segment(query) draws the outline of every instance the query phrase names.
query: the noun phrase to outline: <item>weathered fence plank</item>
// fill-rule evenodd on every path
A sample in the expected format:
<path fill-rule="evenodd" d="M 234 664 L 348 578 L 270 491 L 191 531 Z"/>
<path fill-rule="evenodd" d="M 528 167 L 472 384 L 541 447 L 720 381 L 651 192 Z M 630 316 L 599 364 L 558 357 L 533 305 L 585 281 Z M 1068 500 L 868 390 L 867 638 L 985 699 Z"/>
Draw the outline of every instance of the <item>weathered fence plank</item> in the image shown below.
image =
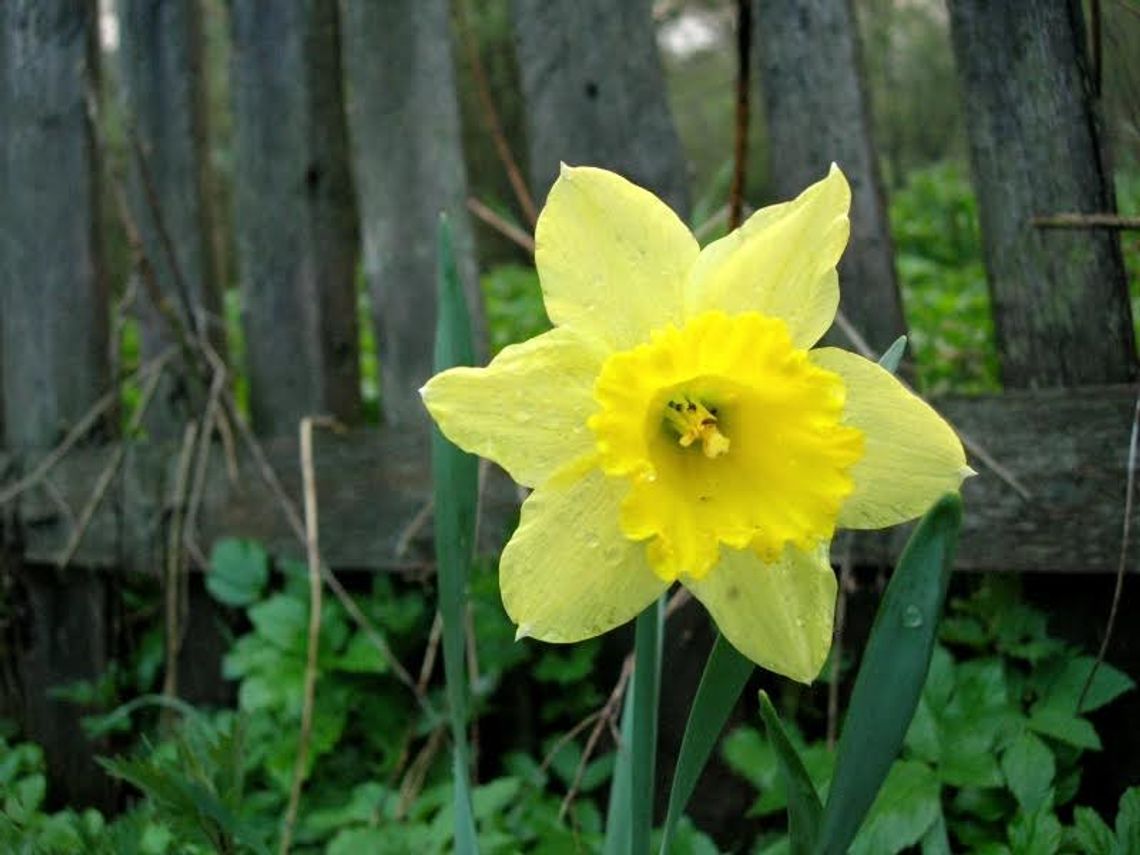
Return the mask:
<path fill-rule="evenodd" d="M 1028 501 L 975 461 L 980 476 L 965 482 L 966 530 L 959 547 L 958 567 L 965 570 L 1093 573 L 1116 572 L 1129 440 L 1136 391 L 1126 385 L 1062 390 L 1016 391 L 990 397 L 945 399 L 937 404 L 961 431 L 984 439 L 988 450 L 1033 493 Z M 425 438 L 414 432 L 387 430 L 320 436 L 315 465 L 320 492 L 323 554 L 334 568 L 365 570 L 417 569 L 430 560 L 430 532 L 411 525 L 430 497 Z M 97 518 L 77 560 L 85 565 L 112 567 L 122 558 L 134 569 L 150 573 L 155 565 L 147 560 L 163 493 L 153 486 L 159 472 L 171 466 L 172 448 L 137 443 L 128 454 L 121 517 L 110 509 Z M 231 486 L 220 469 L 212 477 L 201 516 L 206 544 L 214 537 L 231 535 L 258 538 L 280 553 L 301 559 L 304 551 L 284 521 L 274 495 L 264 487 L 255 462 L 242 459 L 238 481 Z M 59 510 L 44 496 L 28 496 L 20 510 L 28 560 L 46 560 L 57 553 L 67 533 L 52 522 Z M 60 494 L 70 502 L 85 495 L 109 448 L 78 451 L 61 463 L 53 479 Z M 517 496 L 500 481 L 485 506 L 484 531 L 488 548 L 508 530 Z M 295 440 L 286 436 L 268 443 L 268 454 L 294 500 L 299 499 L 300 483 Z M 856 557 L 865 562 L 894 561 L 906 532 L 899 530 L 887 541 L 861 537 Z M 1140 560 L 1140 545 L 1133 543 L 1132 556 Z"/>
<path fill-rule="evenodd" d="M 0 38 L 5 40 L 0 147 L 0 173 L 20 179 L 5 183 L 0 205 L 0 314 L 6 443 L 31 455 L 50 449 L 108 387 L 107 304 L 99 253 L 97 173 L 87 110 L 87 94 L 95 79 L 95 3 L 84 0 L 6 0 L 0 4 Z M 73 804 L 108 804 L 108 783 L 93 761 L 92 748 L 81 729 L 77 709 L 48 695 L 51 687 L 78 679 L 93 679 L 101 674 L 107 662 L 106 582 L 90 570 L 73 570 L 57 577 L 26 558 L 21 574 L 31 607 L 30 642 L 20 662 L 26 732 L 43 746 L 56 797 Z M 113 420 L 105 420 L 99 433 L 106 435 Z"/>
<path fill-rule="evenodd" d="M 119 0 L 120 62 L 128 141 L 127 160 L 131 167 L 131 208 L 143 241 L 143 248 L 167 299 L 191 328 L 199 330 L 224 354 L 224 334 L 216 259 L 212 241 L 208 173 L 209 160 L 202 58 L 201 5 L 195 0 Z M 143 422 L 150 437 L 176 438 L 187 420 L 198 416 L 203 401 L 193 400 L 185 374 L 187 367 L 177 361 L 162 378 Z M 174 337 L 143 289 L 136 300 L 141 323 L 141 352 L 144 359 L 153 358 L 174 343 Z"/>
<path fill-rule="evenodd" d="M 512 0 L 512 23 L 524 99 L 531 182 L 537 199 L 541 202 L 557 176 L 560 162 L 607 167 L 656 192 L 683 217 L 688 216 L 690 199 L 689 176 L 684 155 L 668 105 L 660 57 L 657 50 L 649 0 Z"/>
<path fill-rule="evenodd" d="M 1008 386 L 1041 386 L 1124 382 L 1136 376 L 1136 348 L 1118 234 L 1105 230 L 1073 231 L 1035 229 L 1030 220 L 1035 216 L 1067 212 L 1114 212 L 1114 193 L 1102 153 L 1087 72 L 1080 4 L 1073 2 L 1035 3 L 992 3 L 981 0 L 953 0 L 949 4 L 953 41 L 965 111 L 986 263 L 994 309 L 1003 381 Z"/>
<path fill-rule="evenodd" d="M 253 421 L 259 431 L 266 434 L 292 433 L 305 414 L 328 413 L 350 424 L 359 417 L 360 404 L 355 275 L 357 251 L 355 207 L 349 169 L 340 62 L 340 35 L 336 0 L 286 0 L 271 3 L 235 0 L 230 9 L 233 39 L 232 93 L 234 106 L 235 226 L 243 303 L 243 321 Z"/>
<path fill-rule="evenodd" d="M 767 117 L 770 185 L 776 199 L 794 198 L 803 187 L 823 177 L 834 160 L 843 169 L 852 187 L 851 240 L 838 268 L 842 287 L 842 308 L 871 346 L 882 353 L 906 329 L 895 268 L 893 246 L 876 152 L 872 141 L 871 118 L 859 54 L 858 29 L 851 0 L 760 0 L 756 4 L 756 36 L 761 72 L 760 86 Z"/>
<path fill-rule="evenodd" d="M 384 419 L 390 423 L 425 427 L 428 421 L 417 391 L 431 374 L 436 282 L 436 235 L 441 211 L 451 218 L 458 266 L 474 321 L 477 346 L 481 349 L 485 340 L 473 239 L 466 207 L 467 179 L 462 150 L 447 0 L 345 0 L 345 62 L 349 99 L 349 117 L 360 202 L 364 257 L 382 375 L 381 397 Z"/>

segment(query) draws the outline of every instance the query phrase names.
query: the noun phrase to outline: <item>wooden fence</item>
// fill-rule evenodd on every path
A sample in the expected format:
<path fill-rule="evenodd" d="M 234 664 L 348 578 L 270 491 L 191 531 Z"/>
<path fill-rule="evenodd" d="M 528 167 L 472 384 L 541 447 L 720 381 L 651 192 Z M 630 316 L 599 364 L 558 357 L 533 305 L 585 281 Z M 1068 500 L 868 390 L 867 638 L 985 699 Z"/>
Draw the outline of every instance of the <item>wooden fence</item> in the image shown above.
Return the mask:
<path fill-rule="evenodd" d="M 252 424 L 239 417 L 220 317 L 221 281 L 202 63 L 202 16 L 195 0 L 119 0 L 121 101 L 109 101 L 98 70 L 94 3 L 83 0 L 0 0 L 0 355 L 3 397 L 0 495 L 7 622 L 20 629 L 20 711 L 69 801 L 98 802 L 105 798 L 74 710 L 48 696 L 45 687 L 100 675 L 115 652 L 116 573 L 152 574 L 173 586 L 224 535 L 257 538 L 275 552 L 301 557 L 296 426 L 305 414 L 332 414 L 349 429 L 321 435 L 316 459 L 325 557 L 334 570 L 421 570 L 432 561 L 421 520 L 429 494 L 425 422 L 415 391 L 428 375 L 434 312 L 434 229 L 440 209 L 452 215 L 464 279 L 477 306 L 475 265 L 446 0 L 231 2 L 234 239 Z M 977 179 L 1006 393 L 936 403 L 986 454 L 965 490 L 968 513 L 958 566 L 979 571 L 1111 572 L 1116 568 L 1136 364 L 1119 244 L 1113 232 L 1049 232 L 1031 226 L 1029 214 L 1112 211 L 1075 24 L 1065 4 L 992 4 L 962 0 L 950 4 Z M 560 1 L 517 4 L 515 25 L 535 191 L 547 186 L 558 158 L 617 166 L 686 208 L 682 156 L 670 123 L 646 3 L 621 3 Z M 811 74 L 785 74 L 827 62 L 827 80 L 857 68 L 853 23 L 834 12 L 848 4 L 813 0 L 790 10 L 768 2 L 757 17 L 769 124 L 777 139 L 821 141 L 817 148 L 776 144 L 774 172 L 800 187 L 834 158 L 853 162 L 857 225 L 844 275 L 845 307 L 877 348 L 903 330 L 865 110 L 842 114 L 859 133 L 836 134 L 835 109 Z M 368 285 L 382 369 L 384 424 L 362 428 L 355 272 L 359 261 Z M 122 426 L 117 342 L 124 312 L 139 316 L 142 334 L 137 415 Z M 110 220 L 128 237 L 133 273 L 128 284 L 107 282 L 105 233 Z M 1036 44 L 1021 75 L 1005 74 L 1012 31 Z M 898 536 L 856 541 L 860 561 L 887 560 Z M 516 496 L 501 485 L 491 490 L 491 518 L 508 520 Z M 202 602 L 192 598 L 180 623 L 193 648 Z M 123 142 L 111 147 L 109 113 L 123 115 Z M 810 40 L 783 31 L 789 22 L 816 27 Z M 585 37 L 584 20 L 610 21 Z"/>

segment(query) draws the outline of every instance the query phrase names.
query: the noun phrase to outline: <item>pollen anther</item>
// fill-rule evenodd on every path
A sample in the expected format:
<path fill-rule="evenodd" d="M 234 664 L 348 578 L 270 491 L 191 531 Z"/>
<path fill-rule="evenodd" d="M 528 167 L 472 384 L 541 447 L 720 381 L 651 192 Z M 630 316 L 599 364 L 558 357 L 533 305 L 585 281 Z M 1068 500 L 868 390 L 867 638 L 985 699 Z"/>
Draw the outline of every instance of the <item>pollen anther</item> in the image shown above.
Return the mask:
<path fill-rule="evenodd" d="M 687 449 L 700 439 L 703 454 L 710 459 L 714 459 L 728 452 L 731 441 L 719 431 L 715 408 L 709 408 L 699 401 L 694 401 L 686 397 L 680 400 L 674 398 L 668 402 L 665 414 L 665 422 L 676 432 L 678 444 Z"/>

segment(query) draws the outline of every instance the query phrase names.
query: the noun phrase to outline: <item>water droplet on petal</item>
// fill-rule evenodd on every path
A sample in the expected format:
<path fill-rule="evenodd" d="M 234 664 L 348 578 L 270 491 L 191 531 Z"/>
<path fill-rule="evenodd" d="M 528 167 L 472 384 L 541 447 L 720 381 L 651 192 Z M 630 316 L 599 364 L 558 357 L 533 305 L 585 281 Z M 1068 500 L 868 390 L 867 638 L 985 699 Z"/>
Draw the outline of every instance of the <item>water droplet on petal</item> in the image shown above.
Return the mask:
<path fill-rule="evenodd" d="M 921 613 L 917 606 L 913 605 L 907 605 L 903 611 L 902 619 L 902 623 L 904 627 L 912 629 L 920 627 L 923 623 L 923 618 Z"/>

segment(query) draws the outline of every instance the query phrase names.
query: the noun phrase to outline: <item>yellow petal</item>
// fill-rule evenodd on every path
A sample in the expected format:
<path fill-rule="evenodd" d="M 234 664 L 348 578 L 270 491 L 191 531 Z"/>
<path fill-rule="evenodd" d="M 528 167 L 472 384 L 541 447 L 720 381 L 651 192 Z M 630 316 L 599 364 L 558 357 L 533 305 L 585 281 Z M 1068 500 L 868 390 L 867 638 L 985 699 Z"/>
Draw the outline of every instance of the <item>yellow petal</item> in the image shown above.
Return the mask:
<path fill-rule="evenodd" d="M 721 633 L 742 654 L 762 667 L 804 683 L 816 679 L 832 643 L 832 626 L 837 587 L 825 545 L 808 553 L 789 546 L 774 563 L 766 563 L 752 550 L 722 549 L 721 560 L 704 578 L 697 580 L 682 577 L 682 581 L 707 608 Z"/>
<path fill-rule="evenodd" d="M 567 325 L 616 349 L 630 347 L 648 338 L 649 330 L 681 321 L 683 284 L 699 252 L 698 244 L 683 222 L 658 197 L 611 172 L 594 168 L 572 168 L 564 165 L 536 225 L 536 260 L 547 312 L 554 325 Z"/>
<path fill-rule="evenodd" d="M 519 526 L 503 552 L 500 565 L 501 594 L 508 615 L 518 626 L 518 634 L 550 642 L 573 642 L 601 634 L 632 619 L 666 589 L 668 584 L 657 577 L 647 564 L 645 545 L 625 539 L 618 527 L 619 506 L 629 482 L 609 477 L 592 465 L 585 474 L 573 464 L 539 487 L 523 504 Z"/>
<path fill-rule="evenodd" d="M 595 441 L 585 422 L 596 406 L 591 392 L 604 355 L 565 329 L 555 329 L 522 343 L 505 348 L 486 368 L 455 368 L 434 376 L 421 391 L 425 404 L 445 436 L 461 448 L 500 463 L 521 485 L 536 486 L 567 462 L 592 451 Z"/>
<path fill-rule="evenodd" d="M 810 352 L 814 363 L 841 376 L 847 388 L 844 422 L 863 431 L 865 454 L 849 471 L 856 487 L 839 512 L 839 527 L 863 529 L 891 526 L 923 514 L 941 494 L 958 489 L 964 477 L 969 474 L 962 445 L 950 425 L 920 398 L 905 388 L 894 376 L 869 360 L 837 348 L 823 348 Z"/>
<path fill-rule="evenodd" d="M 850 189 L 841 171 L 833 164 L 827 177 L 808 188 L 794 200 L 759 210 L 741 228 L 707 246 L 700 255 L 687 284 L 685 297 L 687 317 L 715 308 L 731 314 L 752 310 L 787 321 L 794 345 L 806 349 L 816 342 L 832 323 L 839 301 L 838 277 L 834 269 L 849 239 Z"/>

